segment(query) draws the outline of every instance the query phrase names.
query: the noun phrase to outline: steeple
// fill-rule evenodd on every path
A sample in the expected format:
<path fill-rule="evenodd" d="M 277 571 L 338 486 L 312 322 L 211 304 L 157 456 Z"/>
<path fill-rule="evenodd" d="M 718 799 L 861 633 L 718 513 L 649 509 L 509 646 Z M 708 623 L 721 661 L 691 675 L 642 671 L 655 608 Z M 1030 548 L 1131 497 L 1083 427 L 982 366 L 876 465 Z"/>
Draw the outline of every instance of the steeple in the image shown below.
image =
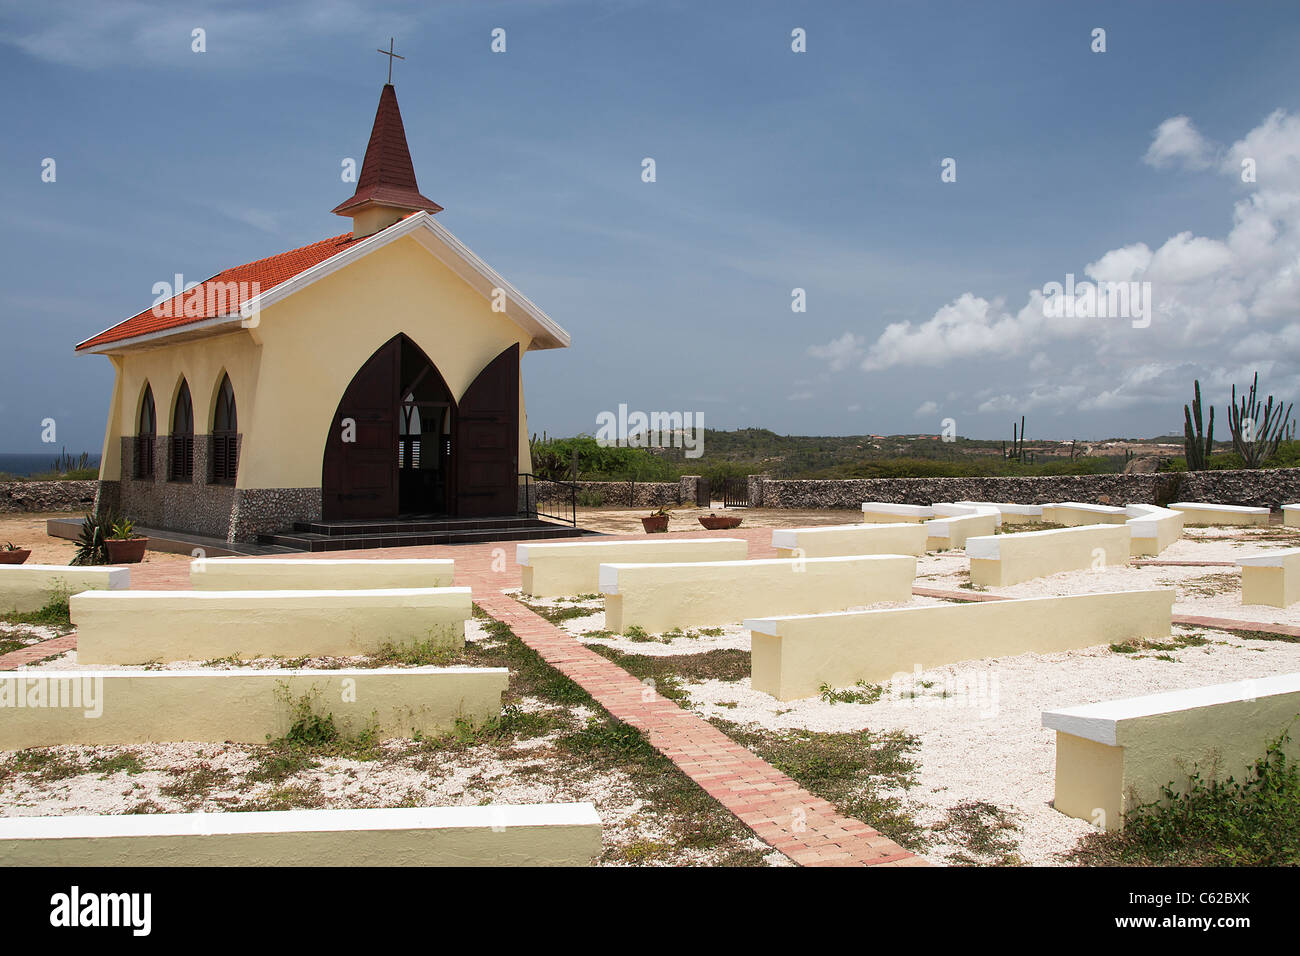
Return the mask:
<path fill-rule="evenodd" d="M 373 234 L 400 220 L 412 212 L 422 210 L 437 214 L 443 208 L 419 192 L 393 84 L 389 83 L 383 87 L 373 127 L 354 195 L 333 209 L 332 213 L 353 218 L 353 235 L 358 238 Z"/>

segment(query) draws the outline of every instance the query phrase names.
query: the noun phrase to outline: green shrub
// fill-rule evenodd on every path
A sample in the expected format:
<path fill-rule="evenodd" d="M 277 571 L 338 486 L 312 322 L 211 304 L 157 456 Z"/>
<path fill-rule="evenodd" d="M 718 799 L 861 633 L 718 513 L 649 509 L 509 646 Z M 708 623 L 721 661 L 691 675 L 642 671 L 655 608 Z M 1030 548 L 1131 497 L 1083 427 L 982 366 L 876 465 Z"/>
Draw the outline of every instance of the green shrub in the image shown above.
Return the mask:
<path fill-rule="evenodd" d="M 1089 835 L 1071 855 L 1078 862 L 1093 864 L 1273 866 L 1300 865 L 1300 768 L 1288 759 L 1283 749 L 1290 739 L 1288 730 L 1272 741 L 1240 782 L 1231 777 L 1221 781 L 1204 779 L 1198 770 L 1192 773 L 1185 792 L 1166 784 L 1159 799 L 1128 812 L 1123 830 Z"/>

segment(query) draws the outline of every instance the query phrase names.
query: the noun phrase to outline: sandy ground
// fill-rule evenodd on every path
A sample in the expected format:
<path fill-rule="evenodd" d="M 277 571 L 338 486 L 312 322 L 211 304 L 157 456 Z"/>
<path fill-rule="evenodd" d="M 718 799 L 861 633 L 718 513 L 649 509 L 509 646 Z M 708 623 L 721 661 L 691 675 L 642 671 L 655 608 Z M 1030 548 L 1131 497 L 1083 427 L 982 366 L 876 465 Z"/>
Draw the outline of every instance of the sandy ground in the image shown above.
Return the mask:
<path fill-rule="evenodd" d="M 46 519 L 58 517 L 80 519 L 85 516 L 80 513 L 57 513 L 23 514 L 0 514 L 0 547 L 6 542 L 11 542 L 17 547 L 30 549 L 32 553 L 26 563 L 35 564 L 68 565 L 75 554 L 76 545 L 74 541 L 48 535 L 46 531 Z M 189 556 L 158 552 L 147 551 L 143 563 L 169 562 L 190 560 Z"/>
<path fill-rule="evenodd" d="M 863 520 L 860 510 L 811 510 L 744 508 L 724 509 L 719 501 L 713 510 L 684 505 L 671 506 L 668 534 L 704 530 L 697 519 L 710 514 L 739 516 L 743 518 L 741 527 L 766 527 L 777 528 L 859 523 Z M 644 533 L 644 528 L 640 519 L 650 514 L 653 508 L 600 508 L 578 507 L 577 522 L 580 528 L 607 534 Z"/>

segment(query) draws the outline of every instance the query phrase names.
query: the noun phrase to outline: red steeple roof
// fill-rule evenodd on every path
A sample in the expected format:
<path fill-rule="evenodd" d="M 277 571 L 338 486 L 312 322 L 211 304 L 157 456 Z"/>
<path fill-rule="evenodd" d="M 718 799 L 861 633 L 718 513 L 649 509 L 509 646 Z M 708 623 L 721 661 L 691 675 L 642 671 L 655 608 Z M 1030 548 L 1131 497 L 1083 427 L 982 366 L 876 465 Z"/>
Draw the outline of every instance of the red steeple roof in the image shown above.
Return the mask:
<path fill-rule="evenodd" d="M 355 194 L 332 210 L 336 214 L 350 216 L 369 206 L 383 206 L 437 213 L 443 208 L 419 192 L 394 88 L 390 82 L 383 88 Z"/>

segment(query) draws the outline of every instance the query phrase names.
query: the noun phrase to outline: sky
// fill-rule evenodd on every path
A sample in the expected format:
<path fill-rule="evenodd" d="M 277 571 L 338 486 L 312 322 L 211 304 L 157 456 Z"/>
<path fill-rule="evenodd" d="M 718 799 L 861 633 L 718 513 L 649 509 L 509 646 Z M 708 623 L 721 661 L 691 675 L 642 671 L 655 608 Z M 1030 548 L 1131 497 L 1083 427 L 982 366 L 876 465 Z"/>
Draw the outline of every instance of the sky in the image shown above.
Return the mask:
<path fill-rule="evenodd" d="M 939 433 L 946 418 L 963 437 L 1004 438 L 1023 413 L 1030 438 L 1142 437 L 1179 431 L 1195 378 L 1224 421 L 1230 388 L 1259 372 L 1263 389 L 1289 401 L 1300 394 L 1300 3 L 1143 2 L 467 2 L 14 2 L 0 2 L 0 322 L 0 452 L 41 452 L 53 418 L 56 447 L 99 452 L 113 377 L 107 358 L 73 354 L 74 344 L 150 305 L 155 282 L 194 279 L 349 230 L 329 209 L 353 193 L 340 164 L 362 157 L 389 60 L 374 51 L 396 41 L 394 80 L 421 191 L 446 208 L 437 218 L 573 335 L 570 349 L 529 353 L 523 361 L 530 430 L 555 435 L 594 433 L 602 410 L 691 411 L 711 427 L 766 427 L 783 434 Z M 1083 299 L 1043 299 L 1068 277 L 1134 291 L 1129 313 L 1092 315 Z M 492 51 L 493 30 L 505 30 L 505 52 Z"/>

